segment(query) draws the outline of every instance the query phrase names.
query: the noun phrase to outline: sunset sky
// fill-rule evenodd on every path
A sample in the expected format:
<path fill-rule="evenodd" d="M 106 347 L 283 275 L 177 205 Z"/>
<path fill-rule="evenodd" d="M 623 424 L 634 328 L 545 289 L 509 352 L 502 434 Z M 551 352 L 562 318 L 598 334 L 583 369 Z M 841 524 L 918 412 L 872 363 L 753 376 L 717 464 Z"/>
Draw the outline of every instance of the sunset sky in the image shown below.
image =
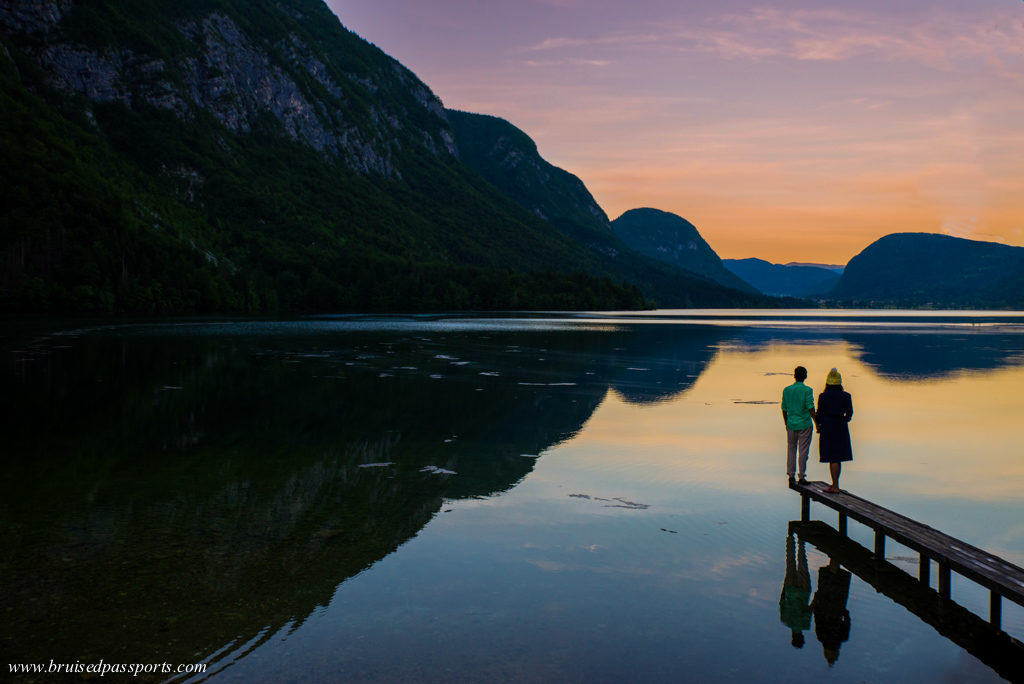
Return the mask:
<path fill-rule="evenodd" d="M 1024 3 L 1019 0 L 863 0 L 855 4 L 824 0 L 780 0 L 773 2 L 655 0 L 327 0 L 344 24 L 409 67 L 451 108 L 502 116 L 532 136 L 545 159 L 579 176 L 612 219 L 634 207 L 656 207 L 688 218 L 722 258 L 758 257 L 777 262 L 845 263 L 880 235 L 904 231 L 935 232 L 1024 246 Z"/>

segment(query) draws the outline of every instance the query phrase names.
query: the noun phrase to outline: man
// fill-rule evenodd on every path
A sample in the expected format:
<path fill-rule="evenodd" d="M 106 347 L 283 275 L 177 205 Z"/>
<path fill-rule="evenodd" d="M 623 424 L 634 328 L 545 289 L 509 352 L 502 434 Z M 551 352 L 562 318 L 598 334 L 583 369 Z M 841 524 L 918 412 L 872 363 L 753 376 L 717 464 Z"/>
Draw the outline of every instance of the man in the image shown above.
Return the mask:
<path fill-rule="evenodd" d="M 791 629 L 791 642 L 794 648 L 802 648 L 804 644 L 803 630 L 810 629 L 812 613 L 809 605 L 811 598 L 811 582 L 804 539 L 800 539 L 798 550 L 792 528 L 791 527 L 787 538 L 786 555 L 786 572 L 780 600 L 780 621 Z"/>
<path fill-rule="evenodd" d="M 807 371 L 802 365 L 794 369 L 794 383 L 784 388 L 781 403 L 782 413 L 787 431 L 787 476 L 792 482 L 797 471 L 797 451 L 799 451 L 799 484 L 806 484 L 806 469 L 813 426 L 816 421 L 813 392 L 803 381 L 807 378 Z"/>

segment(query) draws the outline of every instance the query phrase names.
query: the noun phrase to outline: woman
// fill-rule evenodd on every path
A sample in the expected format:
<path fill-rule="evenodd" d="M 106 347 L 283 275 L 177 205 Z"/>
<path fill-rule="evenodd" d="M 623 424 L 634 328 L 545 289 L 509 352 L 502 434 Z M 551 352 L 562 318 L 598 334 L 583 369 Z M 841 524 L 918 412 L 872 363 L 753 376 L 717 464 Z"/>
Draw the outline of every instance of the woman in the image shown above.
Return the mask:
<path fill-rule="evenodd" d="M 839 482 L 842 462 L 852 460 L 852 449 L 848 424 L 853 415 L 852 398 L 850 394 L 843 390 L 841 374 L 834 367 L 827 376 L 825 391 L 820 394 L 818 399 L 817 426 L 819 437 L 820 463 L 829 463 L 832 482 L 824 491 L 830 493 L 840 493 Z"/>

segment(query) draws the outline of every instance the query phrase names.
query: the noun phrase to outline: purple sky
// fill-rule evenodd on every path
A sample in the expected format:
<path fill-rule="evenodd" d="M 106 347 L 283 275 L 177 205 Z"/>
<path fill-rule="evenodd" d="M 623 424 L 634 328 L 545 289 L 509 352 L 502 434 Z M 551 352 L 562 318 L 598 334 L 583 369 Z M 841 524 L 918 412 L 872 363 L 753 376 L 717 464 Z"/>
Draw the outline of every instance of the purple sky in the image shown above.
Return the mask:
<path fill-rule="evenodd" d="M 780 2 L 618 0 L 327 0 L 343 24 L 411 68 L 451 108 L 502 116 L 532 136 L 545 159 L 579 176 L 612 218 L 633 207 L 651 206 L 691 219 L 722 258 L 759 257 L 775 261 L 844 263 L 879 236 L 898 231 L 936 232 L 1024 246 L 1024 3 L 1019 0 L 948 0 L 841 3 L 830 0 L 788 0 Z"/>

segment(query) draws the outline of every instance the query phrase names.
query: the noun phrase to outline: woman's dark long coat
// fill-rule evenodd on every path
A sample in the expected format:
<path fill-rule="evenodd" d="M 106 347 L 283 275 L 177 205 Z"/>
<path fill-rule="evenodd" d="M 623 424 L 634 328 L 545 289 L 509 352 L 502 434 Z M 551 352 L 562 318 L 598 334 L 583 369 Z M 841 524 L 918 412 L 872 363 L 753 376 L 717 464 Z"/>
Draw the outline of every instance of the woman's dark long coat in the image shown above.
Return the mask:
<path fill-rule="evenodd" d="M 838 385 L 830 385 L 819 395 L 817 413 L 820 429 L 819 441 L 820 462 L 825 463 L 840 462 L 852 460 L 852 449 L 848 423 L 853 417 L 852 396 Z"/>

